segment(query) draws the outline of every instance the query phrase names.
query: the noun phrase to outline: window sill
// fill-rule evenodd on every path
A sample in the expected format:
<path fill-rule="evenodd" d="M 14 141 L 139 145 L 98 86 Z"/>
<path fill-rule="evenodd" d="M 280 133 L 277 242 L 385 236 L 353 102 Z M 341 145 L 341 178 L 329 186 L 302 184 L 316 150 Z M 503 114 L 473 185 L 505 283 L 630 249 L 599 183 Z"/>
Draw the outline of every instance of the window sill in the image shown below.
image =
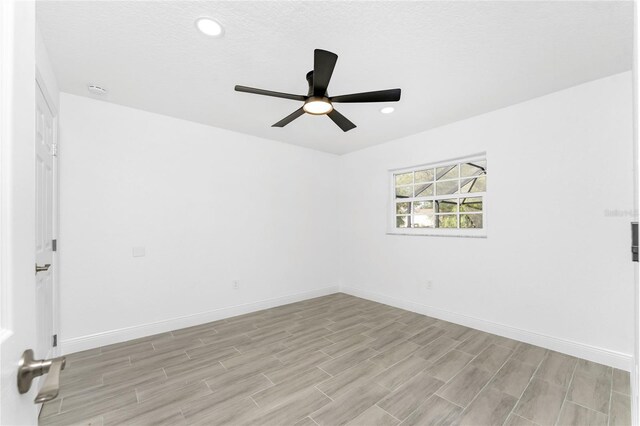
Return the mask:
<path fill-rule="evenodd" d="M 391 230 L 387 230 L 386 235 L 409 236 L 432 237 L 443 237 L 466 238 L 487 238 L 486 230 L 468 230 L 461 232 L 455 229 L 451 230 L 437 230 L 439 231 L 429 230 L 430 231 L 408 229 L 406 230 L 400 230 L 395 229 Z"/>

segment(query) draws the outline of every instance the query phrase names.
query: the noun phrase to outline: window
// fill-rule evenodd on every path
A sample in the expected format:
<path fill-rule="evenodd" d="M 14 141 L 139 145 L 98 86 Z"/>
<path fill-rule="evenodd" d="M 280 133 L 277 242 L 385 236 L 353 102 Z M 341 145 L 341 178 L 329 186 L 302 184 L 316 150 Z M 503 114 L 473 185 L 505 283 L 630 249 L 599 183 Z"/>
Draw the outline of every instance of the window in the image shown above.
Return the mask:
<path fill-rule="evenodd" d="M 486 236 L 486 206 L 487 164 L 486 157 L 482 155 L 451 161 L 391 171 L 392 205 L 390 233 L 403 234 L 471 236 Z"/>

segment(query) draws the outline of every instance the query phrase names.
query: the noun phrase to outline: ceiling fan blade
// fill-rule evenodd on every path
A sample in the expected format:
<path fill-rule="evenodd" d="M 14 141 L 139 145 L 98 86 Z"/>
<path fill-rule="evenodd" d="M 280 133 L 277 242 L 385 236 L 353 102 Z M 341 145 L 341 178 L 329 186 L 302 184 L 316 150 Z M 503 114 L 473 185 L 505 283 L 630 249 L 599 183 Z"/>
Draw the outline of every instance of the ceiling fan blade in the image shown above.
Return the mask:
<path fill-rule="evenodd" d="M 340 113 L 334 109 L 329 113 L 327 114 L 331 120 L 341 128 L 345 132 L 349 131 L 357 126 Z"/>
<path fill-rule="evenodd" d="M 238 85 L 236 85 L 235 88 L 236 91 L 248 93 L 268 96 L 288 99 L 295 100 L 304 101 L 308 98 L 302 95 L 298 95 L 279 92 L 249 87 Z"/>
<path fill-rule="evenodd" d="M 399 101 L 401 96 L 401 89 L 387 89 L 389 90 L 384 90 L 360 93 L 343 95 L 336 96 L 331 98 L 331 102 L 354 103 L 379 102 L 390 102 Z"/>
<path fill-rule="evenodd" d="M 283 127 L 290 123 L 291 122 L 305 113 L 302 107 L 297 110 L 283 119 L 276 123 L 271 126 L 272 127 Z"/>
<path fill-rule="evenodd" d="M 314 52 L 313 89 L 314 96 L 325 96 L 331 77 L 337 61 L 338 56 L 334 53 L 316 48 Z"/>

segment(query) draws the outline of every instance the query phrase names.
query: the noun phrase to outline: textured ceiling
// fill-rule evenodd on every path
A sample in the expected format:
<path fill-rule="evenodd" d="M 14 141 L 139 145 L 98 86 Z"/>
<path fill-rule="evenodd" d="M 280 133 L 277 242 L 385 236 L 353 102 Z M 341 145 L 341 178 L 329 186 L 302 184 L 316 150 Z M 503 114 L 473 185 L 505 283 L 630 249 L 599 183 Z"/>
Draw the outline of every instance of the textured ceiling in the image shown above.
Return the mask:
<path fill-rule="evenodd" d="M 108 88 L 107 101 L 267 138 L 339 154 L 374 145 L 496 109 L 591 80 L 632 69 L 632 2 L 290 2 L 236 2 L 40 1 L 37 6 L 38 21 L 62 91 L 89 97 L 86 87 L 90 82 Z M 283 129 L 269 127 L 299 107 L 299 102 L 234 92 L 233 85 L 237 84 L 306 95 L 305 74 L 313 67 L 313 48 L 322 48 L 340 55 L 328 92 L 333 95 L 398 87 L 404 92 L 394 114 L 380 115 L 381 104 L 340 104 L 337 109 L 359 126 L 345 134 L 326 117 L 304 115 Z M 225 36 L 218 39 L 204 37 L 194 27 L 195 18 L 209 15 L 224 24 Z"/>

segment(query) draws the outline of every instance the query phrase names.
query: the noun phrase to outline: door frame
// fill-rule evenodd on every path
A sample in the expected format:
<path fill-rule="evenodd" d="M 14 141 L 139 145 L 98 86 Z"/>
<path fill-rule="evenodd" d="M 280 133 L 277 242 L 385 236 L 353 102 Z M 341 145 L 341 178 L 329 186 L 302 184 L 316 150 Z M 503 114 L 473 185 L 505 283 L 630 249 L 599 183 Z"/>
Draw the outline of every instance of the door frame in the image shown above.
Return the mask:
<path fill-rule="evenodd" d="M 640 7 L 638 0 L 634 0 L 633 4 L 634 8 L 633 19 L 634 19 L 633 40 L 632 89 L 632 93 L 633 101 L 632 105 L 633 111 L 633 163 L 634 185 L 634 215 L 633 220 L 638 222 L 638 214 L 640 211 L 640 152 L 639 146 L 640 98 L 640 84 L 638 80 L 640 73 L 638 69 L 640 58 L 640 30 L 639 26 L 640 18 Z M 631 406 L 632 424 L 636 425 L 640 424 L 640 277 L 639 264 L 634 262 L 634 322 L 633 331 L 634 349 L 632 370 L 630 375 L 631 381 Z"/>
<path fill-rule="evenodd" d="M 9 163 L 7 148 L 11 138 L 10 128 L 11 110 L 11 72 L 13 64 L 12 44 L 13 40 L 11 15 L 13 11 L 12 2 L 0 2 L 0 135 L 0 344 L 11 335 L 10 318 L 10 289 L 8 284 L 7 271 L 8 256 L 10 247 L 7 241 L 8 229 L 7 219 L 8 215 L 8 193 L 11 178 L 7 172 Z"/>
<path fill-rule="evenodd" d="M 58 127 L 59 117 L 59 113 L 36 63 L 36 68 L 35 72 L 36 78 L 36 90 L 40 90 L 47 105 L 52 115 L 52 125 L 54 153 L 52 160 L 53 165 L 52 206 L 52 238 L 59 241 L 59 165 L 58 160 L 59 132 Z M 58 335 L 58 343 L 56 347 L 52 346 L 52 350 L 49 356 L 54 357 L 60 356 L 60 335 L 59 282 L 59 252 L 57 248 L 52 253 L 52 316 L 53 323 L 52 326 L 53 333 Z"/>

